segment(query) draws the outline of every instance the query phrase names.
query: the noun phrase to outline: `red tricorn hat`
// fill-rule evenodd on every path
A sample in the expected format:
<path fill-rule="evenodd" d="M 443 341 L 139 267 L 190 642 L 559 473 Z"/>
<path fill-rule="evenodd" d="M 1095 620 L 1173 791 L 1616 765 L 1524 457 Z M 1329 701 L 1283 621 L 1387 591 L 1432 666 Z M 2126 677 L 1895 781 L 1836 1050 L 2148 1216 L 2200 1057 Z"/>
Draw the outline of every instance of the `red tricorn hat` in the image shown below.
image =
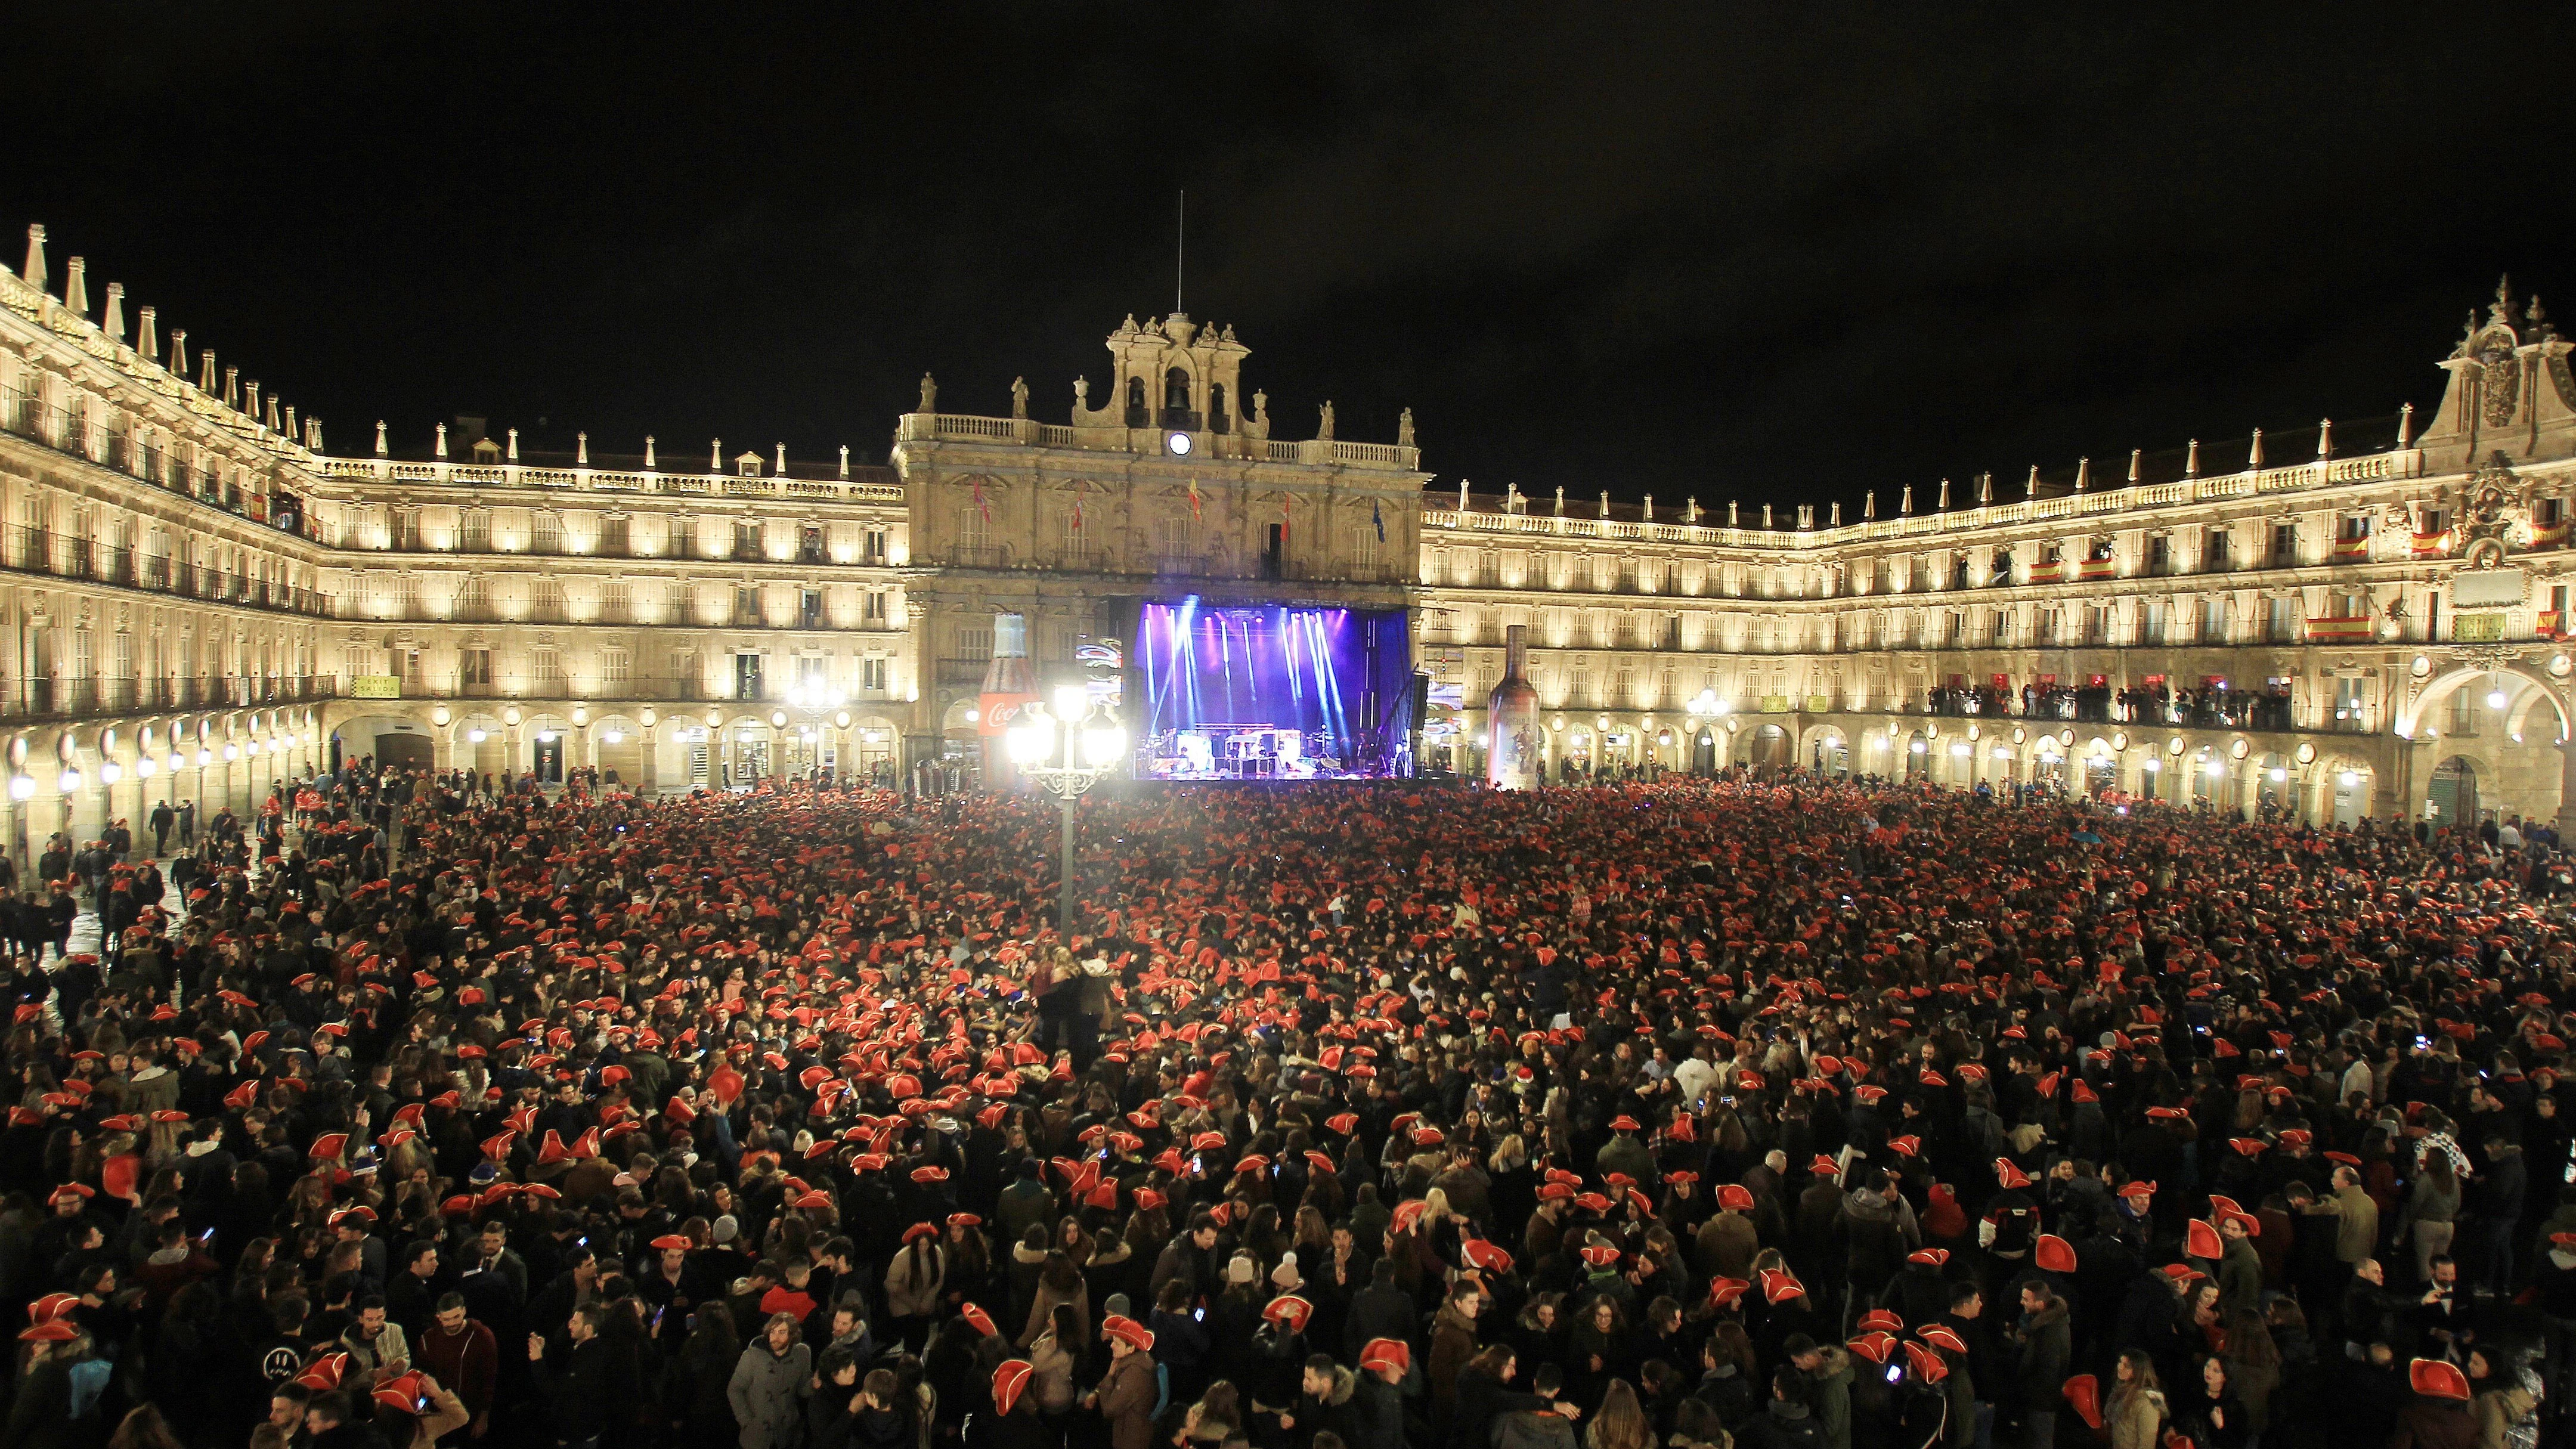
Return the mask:
<path fill-rule="evenodd" d="M 1767 1269 L 1758 1274 L 1767 1303 L 1775 1305 L 1804 1295 L 1806 1291 L 1795 1275 L 1785 1269 Z"/>
<path fill-rule="evenodd" d="M 2466 1402 L 2471 1396 L 2469 1384 L 2460 1367 L 2444 1360 L 2416 1358 L 2409 1363 L 2409 1383 L 2414 1392 L 2422 1396 Z"/>
<path fill-rule="evenodd" d="M 408 1372 L 387 1379 L 377 1384 L 373 1393 L 374 1400 L 405 1413 L 418 1413 L 423 1395 L 422 1375 L 416 1372 Z"/>
<path fill-rule="evenodd" d="M 1263 1319 L 1291 1333 L 1300 1333 L 1313 1312 L 1312 1303 L 1296 1294 L 1285 1294 L 1272 1300 L 1262 1311 Z"/>
<path fill-rule="evenodd" d="M 2062 1386 L 2062 1394 L 2081 1419 L 2091 1428 L 2098 1430 L 2103 1426 L 2100 1391 L 2097 1379 L 2089 1374 L 2069 1378 Z"/>
<path fill-rule="evenodd" d="M 2052 1234 L 2042 1234 L 2036 1240 L 2034 1246 L 2034 1263 L 2044 1271 L 2055 1273 L 2074 1273 L 2078 1267 L 2075 1253 L 2070 1243 L 2063 1238 Z"/>
<path fill-rule="evenodd" d="M 1389 1338 L 1374 1338 L 1364 1346 L 1359 1359 L 1359 1366 L 1364 1370 L 1391 1369 L 1400 1374 L 1410 1371 L 1410 1346 L 1404 1340 Z"/>
<path fill-rule="evenodd" d="M 1716 1196 L 1718 1205 L 1722 1210 L 1751 1211 L 1757 1206 L 1750 1190 L 1738 1184 L 1729 1183 L 1719 1185 Z"/>
<path fill-rule="evenodd" d="M 992 1384 L 992 1396 L 997 1413 L 1006 1416 L 1012 1413 L 1033 1373 L 1033 1365 L 1026 1360 L 1012 1359 L 1003 1362 L 995 1369 Z"/>
<path fill-rule="evenodd" d="M 2207 1221 L 2195 1219 L 2186 1223 L 2186 1256 L 2213 1260 L 2224 1256 L 2224 1246 L 2216 1229 Z"/>
<path fill-rule="evenodd" d="M 334 1352 L 318 1358 L 294 1378 L 293 1382 L 314 1392 L 327 1393 L 338 1388 L 348 1362 L 348 1355 L 344 1352 Z"/>

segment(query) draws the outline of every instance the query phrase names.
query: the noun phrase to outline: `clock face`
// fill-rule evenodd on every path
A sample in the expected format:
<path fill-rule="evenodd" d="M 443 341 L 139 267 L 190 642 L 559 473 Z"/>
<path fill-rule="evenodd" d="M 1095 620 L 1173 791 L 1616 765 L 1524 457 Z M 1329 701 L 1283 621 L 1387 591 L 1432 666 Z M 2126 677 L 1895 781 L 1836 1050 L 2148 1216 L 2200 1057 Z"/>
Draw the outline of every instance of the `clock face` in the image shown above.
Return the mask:
<path fill-rule="evenodd" d="M 1175 431 L 1167 435 L 1167 447 L 1169 452 L 1177 456 L 1186 456 L 1191 452 L 1193 444 L 1189 434 Z"/>

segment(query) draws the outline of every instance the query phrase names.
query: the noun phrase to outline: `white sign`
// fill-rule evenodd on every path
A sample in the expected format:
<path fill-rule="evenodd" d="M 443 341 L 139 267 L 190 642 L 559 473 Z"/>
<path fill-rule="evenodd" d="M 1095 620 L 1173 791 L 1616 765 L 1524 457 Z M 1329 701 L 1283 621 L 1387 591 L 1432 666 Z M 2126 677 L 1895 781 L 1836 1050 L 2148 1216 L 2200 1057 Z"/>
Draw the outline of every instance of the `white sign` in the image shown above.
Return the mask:
<path fill-rule="evenodd" d="M 2463 570 L 2452 579 L 2452 600 L 2455 607 L 2514 606 L 2524 603 L 2527 592 L 2526 575 L 2518 569 Z"/>

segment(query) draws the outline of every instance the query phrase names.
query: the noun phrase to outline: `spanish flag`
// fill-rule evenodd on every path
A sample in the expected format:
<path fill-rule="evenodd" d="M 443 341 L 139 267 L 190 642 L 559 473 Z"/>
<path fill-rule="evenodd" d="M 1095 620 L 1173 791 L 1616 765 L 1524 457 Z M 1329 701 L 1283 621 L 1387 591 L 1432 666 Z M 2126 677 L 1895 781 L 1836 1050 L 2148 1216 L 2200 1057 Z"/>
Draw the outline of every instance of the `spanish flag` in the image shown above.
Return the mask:
<path fill-rule="evenodd" d="M 1188 496 L 1194 521 L 1203 521 L 1202 512 L 1203 501 L 1197 479 L 1193 476 L 1189 483 Z"/>
<path fill-rule="evenodd" d="M 2365 616 L 2354 617 L 2313 617 L 2306 620 L 2307 633 L 2310 641 L 2353 643 L 2370 641 L 2375 635 L 2374 620 Z"/>

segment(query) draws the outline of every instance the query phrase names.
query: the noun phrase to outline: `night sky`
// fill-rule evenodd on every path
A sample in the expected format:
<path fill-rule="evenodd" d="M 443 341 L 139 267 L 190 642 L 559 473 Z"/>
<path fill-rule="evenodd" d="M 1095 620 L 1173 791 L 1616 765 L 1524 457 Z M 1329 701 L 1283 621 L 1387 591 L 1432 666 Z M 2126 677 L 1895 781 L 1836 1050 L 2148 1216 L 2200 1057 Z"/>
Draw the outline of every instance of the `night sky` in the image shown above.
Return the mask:
<path fill-rule="evenodd" d="M 703 458 L 709 439 L 817 462 L 845 443 L 875 462 L 928 368 L 947 411 L 1000 413 L 1024 373 L 1037 417 L 1062 421 L 1077 372 L 1104 386 L 1108 330 L 1172 308 L 1175 192 L 1189 191 L 1188 311 L 1236 327 L 1280 437 L 1306 437 L 1330 397 L 1343 439 L 1388 440 L 1408 403 L 1439 485 L 1794 503 L 1971 475 L 2124 466 L 2128 451 L 2432 408 L 2442 359 L 2502 273 L 2575 311 L 2568 7 L 1941 6 L 873 5 L 673 8 L 560 4 L 90 4 L 22 9 L 0 113 L 0 227 L 47 222 L 57 287 L 68 255 L 87 255 L 94 303 L 109 280 L 324 424 L 333 451 L 363 452 L 383 416 L 400 452 L 425 452 L 435 421 L 477 413 L 539 445 L 632 454 L 655 432 L 666 460 Z"/>

